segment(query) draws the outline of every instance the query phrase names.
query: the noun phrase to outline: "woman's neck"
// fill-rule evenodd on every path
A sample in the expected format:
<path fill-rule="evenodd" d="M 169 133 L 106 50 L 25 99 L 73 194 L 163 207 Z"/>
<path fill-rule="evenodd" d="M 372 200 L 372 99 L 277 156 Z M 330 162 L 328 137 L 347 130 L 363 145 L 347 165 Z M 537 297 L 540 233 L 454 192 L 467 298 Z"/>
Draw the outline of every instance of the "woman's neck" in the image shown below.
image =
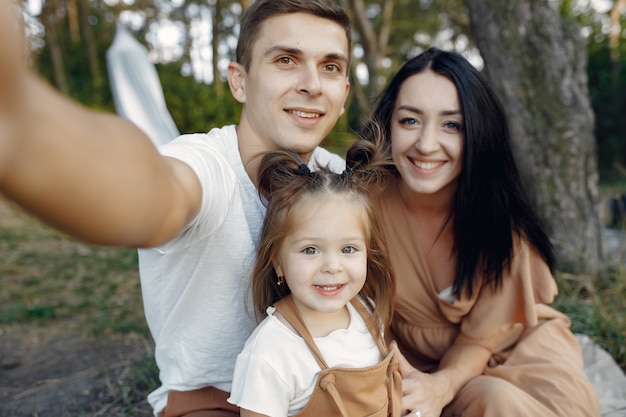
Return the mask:
<path fill-rule="evenodd" d="M 400 197 L 408 211 L 414 216 L 430 221 L 438 219 L 445 219 L 451 211 L 456 187 L 449 186 L 434 193 L 424 194 L 413 191 L 407 185 L 401 178 L 398 178 L 398 185 Z"/>

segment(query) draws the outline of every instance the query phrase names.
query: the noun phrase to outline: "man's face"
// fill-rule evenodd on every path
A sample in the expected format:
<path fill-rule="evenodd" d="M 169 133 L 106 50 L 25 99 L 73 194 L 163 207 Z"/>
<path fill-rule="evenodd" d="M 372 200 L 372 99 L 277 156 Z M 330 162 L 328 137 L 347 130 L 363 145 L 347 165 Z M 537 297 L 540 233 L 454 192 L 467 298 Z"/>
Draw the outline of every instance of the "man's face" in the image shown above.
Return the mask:
<path fill-rule="evenodd" d="M 253 45 L 250 67 L 247 73 L 240 65 L 240 88 L 233 91 L 233 95 L 244 105 L 238 131 L 241 148 L 247 147 L 246 151 L 256 153 L 278 148 L 290 149 L 306 156 L 326 137 L 344 111 L 343 107 L 349 91 L 348 72 L 348 41 L 343 27 L 332 21 L 304 13 L 297 13 L 272 17 L 263 23 L 259 36 Z"/>

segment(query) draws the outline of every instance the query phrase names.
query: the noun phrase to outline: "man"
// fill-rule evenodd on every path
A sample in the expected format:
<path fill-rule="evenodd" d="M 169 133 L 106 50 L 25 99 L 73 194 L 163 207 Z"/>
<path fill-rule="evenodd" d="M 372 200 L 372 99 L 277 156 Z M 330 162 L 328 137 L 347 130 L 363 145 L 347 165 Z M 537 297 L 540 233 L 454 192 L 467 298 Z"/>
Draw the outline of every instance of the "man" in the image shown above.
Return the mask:
<path fill-rule="evenodd" d="M 243 106 L 239 124 L 211 130 L 208 134 L 186 135 L 155 151 L 146 135 L 131 124 L 115 116 L 92 112 L 64 98 L 27 71 L 15 71 L 15 59 L 0 63 L 0 161 L 0 191 L 48 223 L 73 236 L 97 244 L 141 247 L 139 263 L 146 317 L 156 344 L 155 357 L 160 370 L 161 386 L 148 397 L 156 413 L 165 416 L 220 416 L 238 412 L 226 402 L 236 356 L 256 323 L 249 303 L 248 283 L 255 256 L 255 247 L 265 212 L 255 185 L 259 153 L 280 147 L 295 151 L 311 166 L 328 165 L 337 170 L 343 169 L 343 160 L 317 147 L 342 115 L 349 88 L 348 73 L 351 46 L 349 21 L 344 11 L 331 0 L 255 0 L 242 18 L 236 62 L 229 64 L 228 79 L 232 94 Z M 0 12 L 0 27 L 13 26 L 9 8 L 4 3 Z M 0 51 L 0 58 L 14 57 L 18 52 L 7 47 Z"/>

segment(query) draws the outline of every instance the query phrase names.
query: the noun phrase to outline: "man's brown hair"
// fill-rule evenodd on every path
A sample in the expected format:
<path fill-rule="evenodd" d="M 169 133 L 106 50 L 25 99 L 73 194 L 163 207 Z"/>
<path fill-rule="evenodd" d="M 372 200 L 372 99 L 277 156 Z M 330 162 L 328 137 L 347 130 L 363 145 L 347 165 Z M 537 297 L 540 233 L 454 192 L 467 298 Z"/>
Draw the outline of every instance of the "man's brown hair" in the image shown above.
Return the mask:
<path fill-rule="evenodd" d="M 248 71 L 250 66 L 253 45 L 259 35 L 263 22 L 272 17 L 280 15 L 298 13 L 306 13 L 332 21 L 343 27 L 346 33 L 348 44 L 348 53 L 351 54 L 351 31 L 350 20 L 344 9 L 333 0 L 255 0 L 244 13 L 241 21 L 239 38 L 236 53 L 236 60 L 240 64 Z"/>

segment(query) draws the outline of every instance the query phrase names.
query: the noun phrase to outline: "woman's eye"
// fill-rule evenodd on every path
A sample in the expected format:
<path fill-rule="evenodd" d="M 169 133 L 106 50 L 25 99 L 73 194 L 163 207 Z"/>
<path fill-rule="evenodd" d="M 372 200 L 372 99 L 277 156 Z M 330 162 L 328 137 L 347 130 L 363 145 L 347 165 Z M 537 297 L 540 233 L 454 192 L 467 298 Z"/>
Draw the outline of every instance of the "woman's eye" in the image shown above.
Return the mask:
<path fill-rule="evenodd" d="M 417 125 L 417 120 L 413 118 L 403 118 L 398 122 L 403 125 L 407 125 L 412 126 Z"/>
<path fill-rule="evenodd" d="M 456 122 L 448 122 L 444 125 L 446 129 L 451 130 L 460 131 L 461 129 L 461 124 Z"/>

